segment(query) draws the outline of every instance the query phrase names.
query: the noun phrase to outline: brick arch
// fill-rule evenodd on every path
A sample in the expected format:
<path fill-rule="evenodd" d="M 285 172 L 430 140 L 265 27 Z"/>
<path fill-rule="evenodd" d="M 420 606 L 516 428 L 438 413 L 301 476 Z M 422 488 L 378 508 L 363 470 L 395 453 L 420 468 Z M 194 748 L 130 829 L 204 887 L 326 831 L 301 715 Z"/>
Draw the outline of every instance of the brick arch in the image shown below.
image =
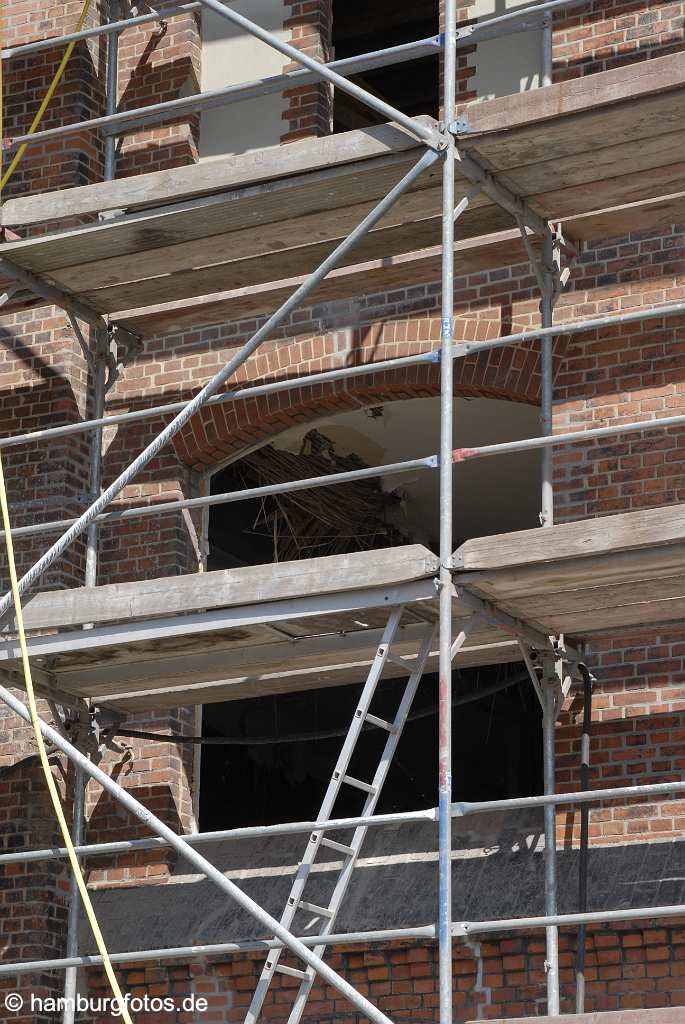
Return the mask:
<path fill-rule="evenodd" d="M 374 370 L 374 363 L 439 349 L 440 317 L 424 317 L 373 324 L 316 337 L 299 338 L 274 345 L 266 352 L 260 351 L 235 377 L 240 387 L 263 381 L 298 377 L 344 366 L 368 363 L 368 373 L 343 381 L 305 386 L 252 399 L 212 406 L 201 411 L 174 440 L 176 454 L 183 463 L 201 472 L 294 426 L 352 410 L 397 401 L 439 395 L 439 362 L 394 370 Z M 537 347 L 533 344 L 473 354 L 455 362 L 454 396 L 487 397 L 534 404 L 539 400 L 539 357 Z M 455 322 L 456 341 L 481 341 L 498 336 L 500 320 L 462 318 Z"/>

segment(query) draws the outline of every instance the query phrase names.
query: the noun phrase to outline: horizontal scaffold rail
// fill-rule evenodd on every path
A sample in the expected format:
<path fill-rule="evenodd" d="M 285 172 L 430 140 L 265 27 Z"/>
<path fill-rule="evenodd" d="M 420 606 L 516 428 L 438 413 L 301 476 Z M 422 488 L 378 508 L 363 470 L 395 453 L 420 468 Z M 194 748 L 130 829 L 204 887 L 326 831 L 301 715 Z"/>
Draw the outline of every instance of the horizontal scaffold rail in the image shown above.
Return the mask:
<path fill-rule="evenodd" d="M 184 841 L 195 846 L 207 843 L 305 834 L 314 831 L 332 831 L 361 827 L 385 827 L 389 825 L 408 824 L 424 821 L 438 822 L 438 811 L 436 807 L 423 810 L 333 819 L 321 822 L 310 821 L 281 823 L 267 826 L 253 826 L 184 835 Z M 685 779 L 674 782 L 618 787 L 488 801 L 452 803 L 452 817 L 462 817 L 474 814 L 538 808 L 549 806 L 564 806 L 646 798 L 652 796 L 667 796 L 685 791 Z M 158 837 L 83 845 L 76 848 L 77 855 L 85 857 L 108 856 L 169 846 L 168 842 Z M 48 849 L 0 854 L 0 865 L 63 859 L 68 854 L 65 848 Z"/>
<path fill-rule="evenodd" d="M 4 141 L 14 147 L 38 144 L 84 131 L 101 130 L 110 135 L 121 134 L 152 123 L 162 123 L 180 116 L 281 92 L 285 89 L 299 88 L 317 81 L 320 75 L 312 70 L 299 69 L 282 74 L 145 106 L 145 107 L 122 111 L 14 137 Z M 412 42 L 335 61 L 322 65 L 341 75 L 349 76 L 440 53 L 442 49 L 439 35 Z"/>
<path fill-rule="evenodd" d="M 312 489 L 335 486 L 353 482 L 439 468 L 440 458 L 438 453 L 419 459 L 258 487 L 166 502 L 132 506 L 96 515 L 89 520 L 102 525 L 172 513 L 183 510 L 195 510 L 208 507 Z M 452 450 L 452 462 L 456 464 L 480 458 L 531 450 L 548 449 L 565 445 L 585 444 L 598 439 L 648 431 L 685 427 L 685 413 L 680 415 L 616 424 L 610 426 L 504 442 L 478 447 L 456 449 Z M 81 517 L 17 527 L 12 532 L 15 537 L 30 536 L 70 529 L 83 520 L 84 512 Z"/>
<path fill-rule="evenodd" d="M 467 938 L 474 935 L 530 929 L 541 929 L 553 925 L 560 927 L 572 927 L 581 924 L 596 924 L 682 917 L 685 913 L 685 904 L 639 907 L 613 911 L 611 910 L 475 922 L 464 921 L 453 924 L 452 933 L 455 938 Z M 140 961 L 190 959 L 283 948 L 283 944 L 273 939 L 257 939 L 242 941 L 129 951 L 110 955 L 112 963 L 127 963 Z M 352 932 L 319 936 L 300 936 L 299 941 L 306 946 L 323 945 L 376 944 L 413 939 L 436 940 L 436 929 L 434 925 L 414 927 Z M 65 970 L 72 966 L 85 968 L 101 966 L 103 959 L 95 954 L 76 957 L 33 961 L 16 964 L 0 964 L 0 976 L 14 976 L 36 971 Z"/>
<path fill-rule="evenodd" d="M 542 916 L 455 923 L 452 927 L 453 937 L 468 939 L 477 935 L 531 929 L 541 929 L 554 925 L 560 927 L 572 927 L 582 924 L 597 924 L 655 919 L 679 918 L 685 915 L 685 904 L 669 905 Z M 140 961 L 190 959 L 283 948 L 283 944 L 273 939 L 257 939 L 244 941 L 140 950 L 110 954 L 112 963 L 127 963 Z M 414 927 L 341 933 L 322 936 L 300 936 L 299 941 L 306 946 L 318 945 L 339 946 L 359 943 L 376 944 L 414 939 L 435 940 L 437 931 L 434 925 Z M 102 965 L 102 958 L 95 954 L 68 958 L 32 961 L 16 964 L 0 964 L 0 976 L 14 976 L 36 971 L 65 970 L 71 967 L 96 967 Z"/>
<path fill-rule="evenodd" d="M 3 60 L 9 60 L 45 50 L 106 35 L 118 34 L 129 29 L 146 24 L 161 22 L 173 17 L 200 11 L 203 5 L 199 0 L 193 2 L 168 6 L 164 1 L 152 12 L 106 23 L 77 32 L 51 37 L 12 47 L 3 48 L 0 55 Z M 588 0 L 546 0 L 538 4 L 481 21 L 457 30 L 456 47 L 469 46 L 486 39 L 527 30 L 539 26 L 541 17 L 561 8 L 566 10 L 585 5 Z"/>
<path fill-rule="evenodd" d="M 547 328 L 533 328 L 488 341 L 456 343 L 453 350 L 454 358 L 458 359 L 492 349 L 525 343 L 549 337 L 559 337 L 628 324 L 648 319 L 666 318 L 685 314 L 685 302 L 676 303 L 557 325 Z M 215 395 L 207 400 L 205 407 L 261 397 L 265 395 L 349 379 L 361 376 L 423 365 L 439 363 L 441 353 L 437 350 L 400 358 L 356 365 L 313 374 L 255 385 Z M 188 402 L 180 401 L 136 410 L 0 438 L 0 449 L 49 440 L 55 437 L 85 432 L 103 427 L 115 426 L 177 413 L 184 409 Z"/>

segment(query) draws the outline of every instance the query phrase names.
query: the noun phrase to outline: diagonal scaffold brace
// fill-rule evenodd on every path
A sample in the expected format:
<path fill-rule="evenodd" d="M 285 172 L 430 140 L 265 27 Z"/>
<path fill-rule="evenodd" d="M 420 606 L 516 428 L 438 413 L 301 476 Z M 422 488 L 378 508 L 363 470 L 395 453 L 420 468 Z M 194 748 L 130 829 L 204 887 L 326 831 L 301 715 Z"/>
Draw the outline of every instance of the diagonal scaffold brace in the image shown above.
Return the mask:
<path fill-rule="evenodd" d="M 253 900 L 196 850 L 108 775 L 99 768 L 56 730 L 41 720 L 40 727 L 44 738 L 64 754 L 87 776 L 94 780 L 120 804 L 152 831 L 167 841 L 174 850 L 197 870 L 217 885 L 220 890 L 260 923 L 290 951 L 324 979 L 370 1020 L 378 1024 L 391 1024 L 390 1019 L 379 1010 L 310 949 Z M 0 686 L 0 700 L 25 721 L 30 722 L 29 708 L 4 687 Z"/>
<path fill-rule="evenodd" d="M 428 148 L 419 160 L 302 285 L 297 289 L 224 366 L 104 491 L 24 575 L 19 582 L 19 593 L 23 594 L 40 579 L 50 567 L 88 527 L 91 523 L 136 476 L 180 431 L 185 425 L 229 380 L 281 323 L 301 302 L 382 218 L 414 183 L 440 156 Z M 12 610 L 12 596 L 7 592 L 0 600 L 0 620 Z"/>

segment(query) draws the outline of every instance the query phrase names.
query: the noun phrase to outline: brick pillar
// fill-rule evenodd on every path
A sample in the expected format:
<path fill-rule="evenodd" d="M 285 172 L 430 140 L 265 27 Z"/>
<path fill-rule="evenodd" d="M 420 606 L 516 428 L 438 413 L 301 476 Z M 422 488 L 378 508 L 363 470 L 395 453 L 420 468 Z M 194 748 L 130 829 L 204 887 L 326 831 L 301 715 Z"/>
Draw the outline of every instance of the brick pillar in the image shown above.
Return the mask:
<path fill-rule="evenodd" d="M 282 136 L 281 142 L 289 142 L 308 137 L 316 137 L 331 134 L 333 110 L 331 87 L 323 81 L 299 88 L 288 90 L 283 94 L 289 105 L 283 115 L 288 127 Z M 290 11 L 283 26 L 291 31 L 291 44 L 309 56 L 327 63 L 331 58 L 332 0 L 295 0 L 286 4 L 286 10 Z M 284 71 L 296 69 L 299 65 L 292 63 L 285 66 Z"/>
<path fill-rule="evenodd" d="M 186 15 L 174 17 L 160 24 L 148 23 L 136 29 L 127 30 L 120 38 L 119 108 L 124 110 L 167 101 L 198 92 L 200 88 L 201 41 L 199 12 L 192 12 Z M 117 176 L 124 176 L 194 163 L 198 158 L 199 114 L 189 114 L 170 122 L 151 124 L 138 131 L 128 133 L 120 139 L 117 148 Z"/>
<path fill-rule="evenodd" d="M 66 928 L 67 871 L 62 861 L 44 861 L 25 865 L 17 864 L 0 865 L 0 912 L 3 918 L 3 941 L 2 960 L 13 962 L 54 958 L 64 955 L 62 942 Z M 27 750 L 26 731 L 15 715 L 0 713 L 0 734 L 2 741 L 0 776 L 0 852 L 11 852 L 59 845 L 55 819 L 46 784 L 37 756 L 32 755 L 8 765 L 9 758 Z M 16 1024 L 55 1024 L 52 1015 L 34 1013 L 30 1007 L 31 994 L 41 999 L 58 996 L 62 990 L 62 976 L 51 972 L 0 978 L 0 1018 Z M 5 1012 L 5 998 L 14 992 L 24 999 L 24 1009 L 16 1013 Z M 62 773 L 54 758 L 58 784 Z"/>

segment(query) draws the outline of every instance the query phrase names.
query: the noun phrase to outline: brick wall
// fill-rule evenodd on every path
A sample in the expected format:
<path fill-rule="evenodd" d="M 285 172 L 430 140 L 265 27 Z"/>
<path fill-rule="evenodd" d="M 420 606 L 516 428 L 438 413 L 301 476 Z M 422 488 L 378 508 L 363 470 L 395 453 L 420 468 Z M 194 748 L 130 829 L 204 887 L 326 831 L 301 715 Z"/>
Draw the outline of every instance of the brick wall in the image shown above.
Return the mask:
<path fill-rule="evenodd" d="M 669 780 L 682 774 L 684 646 L 676 629 L 598 641 L 588 656 L 599 677 L 592 749 L 592 785 Z M 557 340 L 555 430 L 582 429 L 638 416 L 682 411 L 683 323 L 673 320 Z M 254 403 L 220 407 L 198 418 L 123 496 L 120 504 L 196 494 L 200 472 L 295 423 L 359 406 L 436 393 L 435 371 L 424 367 L 409 376 L 369 374 L 347 387 L 309 389 Z M 411 286 L 298 312 L 236 377 L 243 381 L 314 372 L 352 359 L 372 361 L 435 348 L 439 337 L 439 285 Z M 559 521 L 682 501 L 682 432 L 566 449 L 555 458 Z M 11 432 L 80 418 L 87 413 L 87 373 L 79 350 L 60 315 L 49 309 L 3 319 L 1 430 Z M 557 315 L 561 321 L 684 298 L 682 225 L 667 233 L 599 242 L 583 254 Z M 598 1009 L 679 1004 L 684 931 L 676 926 L 638 927 L 593 930 L 588 939 L 588 1007 Z M 623 4 L 601 0 L 556 23 L 554 56 L 557 77 L 585 74 L 682 47 L 683 4 Z M 247 320 L 152 340 L 107 399 L 111 412 L 190 395 L 258 325 Z M 458 944 L 455 951 L 456 1020 L 539 1012 L 544 994 L 543 944 L 539 936 L 499 937 L 481 945 L 482 972 L 472 952 Z M 200 50 L 197 20 L 190 14 L 158 30 L 147 26 L 122 37 L 120 99 L 124 107 L 171 98 L 198 87 Z M 433 946 L 394 946 L 387 950 L 335 950 L 330 960 L 398 1019 L 436 1019 L 436 968 Z M 69 516 L 86 486 L 87 449 L 81 439 L 17 449 L 6 459 L 16 523 Z M 192 572 L 197 560 L 186 521 L 179 516 L 104 530 L 101 543 L 101 581 Z M 0 902 L 13 924 L 6 959 L 50 954 L 59 948 L 64 918 L 64 876 L 58 868 L 2 872 Z M 262 957 L 254 956 L 214 964 L 132 967 L 125 977 L 133 993 L 206 995 L 213 1010 L 201 1020 L 240 1020 Z M 54 829 L 25 728 L 3 715 L 0 812 L 6 844 L 41 846 L 54 842 Z M 481 338 L 538 322 L 535 283 L 527 265 L 474 274 L 457 281 L 457 311 L 463 336 Z M 104 760 L 108 770 L 177 828 L 189 827 L 188 754 L 168 745 L 139 743 L 132 759 L 114 750 Z M 41 190 L 91 181 L 101 171 L 102 145 L 97 136 L 82 136 L 30 151 L 11 188 Z M 531 345 L 465 361 L 457 370 L 457 392 L 535 401 L 539 379 L 535 349 Z M 592 842 L 606 844 L 682 836 L 685 804 L 671 801 L 592 811 Z M 197 154 L 197 119 L 130 134 L 120 148 L 120 175 L 193 161 Z M 89 116 L 102 110 L 102 43 L 79 49 L 44 126 Z M 13 65 L 6 79 L 6 135 L 24 131 L 34 109 L 25 97 L 40 96 L 59 58 L 54 51 Z M 290 92 L 283 141 L 329 131 L 331 94 L 324 85 Z M 81 4 L 12 6 L 7 43 L 71 29 Z M 327 58 L 331 23 L 324 0 L 287 4 L 293 43 L 315 57 Z M 90 881 L 99 886 L 163 881 L 169 858 L 138 855 L 99 864 Z M 109 481 L 161 426 L 152 422 L 114 432 L 107 440 L 105 479 Z M 566 707 L 558 732 L 558 785 L 568 791 L 577 785 L 578 707 Z M 92 788 L 88 839 L 138 835 L 135 824 Z M 79 586 L 84 569 L 82 544 L 50 573 L 47 586 Z M 357 1019 L 326 989 L 318 989 L 309 1008 L 313 1020 Z M 193 729 L 192 711 L 179 709 L 145 724 L 164 732 Z M 578 814 L 568 808 L 557 819 L 560 845 L 578 842 Z M 563 936 L 564 1006 L 571 1007 L 573 936 Z M 462 50 L 458 70 L 460 99 L 468 99 L 473 52 Z M 287 978 L 269 1005 L 269 1019 L 286 1019 Z M 23 567 L 45 546 L 43 542 L 18 545 Z M 52 977 L 24 979 L 27 988 L 60 986 Z M 53 909 L 47 919 L 37 916 L 47 901 Z"/>
<path fill-rule="evenodd" d="M 675 923 L 651 926 L 639 922 L 589 930 L 586 936 L 586 1011 L 676 1006 L 685 1005 L 685 930 Z M 544 936 L 522 936 L 512 933 L 469 945 L 454 942 L 454 1024 L 471 1020 L 544 1014 L 545 952 Z M 243 1020 L 263 962 L 260 954 L 247 954 L 233 960 L 214 958 L 186 966 L 172 961 L 159 964 L 132 964 L 122 974 L 131 997 L 154 1008 L 153 999 L 170 999 L 178 1009 L 150 1019 L 185 1024 L 200 1019 L 208 1024 L 238 1024 Z M 352 946 L 332 952 L 328 958 L 331 965 L 397 1022 L 437 1021 L 438 962 L 434 944 L 397 942 L 379 947 Z M 364 1021 L 331 987 L 317 983 L 312 991 L 305 1019 L 329 1024 Z M 575 995 L 574 964 L 576 935 L 564 930 L 560 936 L 561 1012 L 573 1012 Z M 297 979 L 285 977 L 270 991 L 263 1012 L 264 1021 L 286 1022 L 298 984 Z M 108 998 L 104 976 L 91 972 L 91 992 L 94 998 Z M 201 1013 L 183 1012 L 183 1001 L 205 999 Z M 97 1018 L 94 1024 L 105 1024 L 105 1018 Z"/>

